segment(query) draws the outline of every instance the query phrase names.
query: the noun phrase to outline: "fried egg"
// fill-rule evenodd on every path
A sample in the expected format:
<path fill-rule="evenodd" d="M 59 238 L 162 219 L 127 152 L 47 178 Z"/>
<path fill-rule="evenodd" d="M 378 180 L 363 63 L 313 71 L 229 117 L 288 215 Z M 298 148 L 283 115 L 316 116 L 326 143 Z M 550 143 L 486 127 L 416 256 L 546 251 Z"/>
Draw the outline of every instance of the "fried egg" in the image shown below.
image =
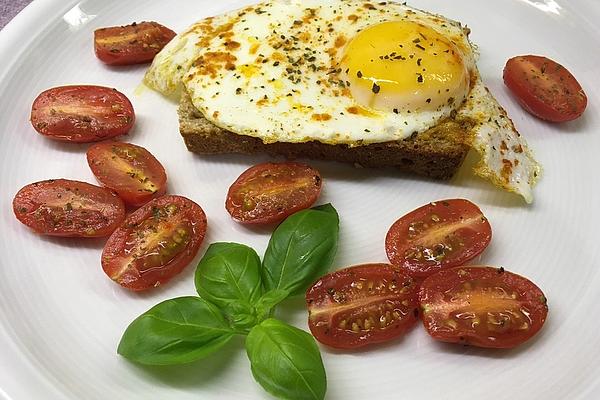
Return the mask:
<path fill-rule="evenodd" d="M 156 57 L 145 78 L 147 85 L 169 96 L 182 88 L 188 92 L 195 107 L 212 123 L 231 132 L 260 138 L 265 143 L 281 142 L 296 143 L 311 141 L 352 146 L 401 140 L 429 129 L 448 118 L 463 119 L 474 127 L 465 142 L 481 154 L 481 162 L 474 171 L 504 188 L 522 195 L 529 203 L 532 199 L 532 188 L 540 172 L 540 167 L 502 108 L 484 86 L 476 66 L 476 53 L 468 38 L 468 30 L 457 22 L 395 2 L 371 2 L 356 0 L 273 0 L 200 21 L 169 43 Z"/>

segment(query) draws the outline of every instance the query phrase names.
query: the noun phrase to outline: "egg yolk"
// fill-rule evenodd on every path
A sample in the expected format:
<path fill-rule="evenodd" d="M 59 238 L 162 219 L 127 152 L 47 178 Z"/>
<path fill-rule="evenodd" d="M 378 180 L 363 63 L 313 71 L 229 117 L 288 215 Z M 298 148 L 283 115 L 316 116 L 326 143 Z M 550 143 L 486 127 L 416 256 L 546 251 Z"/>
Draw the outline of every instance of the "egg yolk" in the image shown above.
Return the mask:
<path fill-rule="evenodd" d="M 345 80 L 350 83 L 350 91 L 358 104 L 373 109 L 398 113 L 415 112 L 426 110 L 434 111 L 455 104 L 459 104 L 467 96 L 469 88 L 469 73 L 461 53 L 453 42 L 433 29 L 412 21 L 393 21 L 375 25 L 365 29 L 356 35 L 347 45 L 342 56 L 341 67 L 346 75 Z"/>

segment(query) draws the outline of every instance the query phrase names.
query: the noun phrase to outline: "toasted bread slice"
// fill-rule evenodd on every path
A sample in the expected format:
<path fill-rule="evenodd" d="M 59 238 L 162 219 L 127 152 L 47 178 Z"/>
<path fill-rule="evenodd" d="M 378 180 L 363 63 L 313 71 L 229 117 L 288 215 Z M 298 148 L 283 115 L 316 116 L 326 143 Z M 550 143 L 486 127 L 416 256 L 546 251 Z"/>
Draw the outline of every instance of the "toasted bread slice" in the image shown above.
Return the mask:
<path fill-rule="evenodd" d="M 179 113 L 180 132 L 189 151 L 200 154 L 214 154 L 237 153 L 246 154 L 265 153 L 284 156 L 289 159 L 304 158 L 336 161 L 349 163 L 363 167 L 398 167 L 399 169 L 438 179 L 449 179 L 457 171 L 469 150 L 467 143 L 472 126 L 468 121 L 458 121 L 452 118 L 445 120 L 433 128 L 403 140 L 355 146 L 340 144 L 334 145 L 313 141 L 301 143 L 289 143 L 279 142 L 266 144 L 259 138 L 233 133 L 216 126 L 209 121 L 194 107 L 188 94 L 183 92 L 180 103 Z"/>

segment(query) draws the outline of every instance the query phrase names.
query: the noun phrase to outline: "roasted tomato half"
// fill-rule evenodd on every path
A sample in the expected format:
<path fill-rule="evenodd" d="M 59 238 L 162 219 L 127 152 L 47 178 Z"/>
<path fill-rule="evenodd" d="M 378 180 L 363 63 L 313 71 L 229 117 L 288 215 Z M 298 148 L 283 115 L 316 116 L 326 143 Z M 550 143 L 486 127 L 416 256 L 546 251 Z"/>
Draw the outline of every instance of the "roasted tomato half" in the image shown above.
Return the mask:
<path fill-rule="evenodd" d="M 416 323 L 418 316 L 417 284 L 414 279 L 401 273 L 394 267 L 388 264 L 365 264 L 336 271 L 321 278 L 307 291 L 306 298 L 309 315 L 309 326 L 312 333 L 319 342 L 335 348 L 346 349 L 358 348 L 370 344 L 384 342 L 402 335 Z"/>
<path fill-rule="evenodd" d="M 128 133 L 134 124 L 135 116 L 133 106 L 127 97 L 115 89 L 99 86 L 80 85 L 56 87 L 42 92 L 34 101 L 31 112 L 31 122 L 35 130 L 46 137 L 60 141 L 77 142 L 93 142 L 107 139 Z"/>
<path fill-rule="evenodd" d="M 506 85 L 516 97 L 523 108 L 532 114 L 547 121 L 560 122 L 573 120 L 582 115 L 587 105 L 587 96 L 578 81 L 566 68 L 554 61 L 542 56 L 526 55 L 512 58 L 508 60 L 504 70 L 503 77 Z"/>
<path fill-rule="evenodd" d="M 94 32 L 94 45 L 96 56 L 103 62 L 110 65 L 126 65 L 151 62 L 157 53 L 171 40 L 176 36 L 176 33 L 161 24 L 154 22 L 142 22 L 124 26 L 109 27 L 98 29 Z"/>
<path fill-rule="evenodd" d="M 386 252 L 391 263 L 400 267 L 405 273 L 420 279 L 430 275 L 440 270 L 462 265 L 480 254 L 490 243 L 492 235 L 490 224 L 479 208 L 470 201 L 462 199 L 449 199 L 430 203 L 411 212 L 402 217 L 392 225 L 387 234 L 385 242 Z"/>
<path fill-rule="evenodd" d="M 149 151 L 142 147 L 127 143 L 115 142 L 106 142 L 93 145 L 87 150 L 87 158 L 89 166 L 100 183 L 113 190 L 128 204 L 135 206 L 140 206 L 152 199 L 163 195 L 166 191 L 167 176 L 162 165 Z"/>
<path fill-rule="evenodd" d="M 419 298 L 424 326 L 430 335 L 436 340 L 493 348 L 511 348 L 521 344 L 536 334 L 542 327 L 546 319 L 548 310 L 546 298 L 540 289 L 528 279 L 500 268 L 484 266 L 469 266 L 440 271 L 424 280 L 420 288 Z"/>
<path fill-rule="evenodd" d="M 321 191 L 322 181 L 319 172 L 308 165 L 290 162 L 283 163 L 265 163 L 254 166 L 242 173 L 229 189 L 226 201 L 226 209 L 236 221 L 251 224 L 264 224 L 278 222 L 298 211 L 310 207 L 317 199 Z"/>
<path fill-rule="evenodd" d="M 127 217 L 125 221 L 109 238 L 102 253 L 102 267 L 109 277 L 124 287 L 136 291 L 144 290 L 163 284 L 180 272 L 190 263 L 197 253 L 205 235 L 207 224 L 206 217 L 201 207 L 194 202 L 184 197 L 171 195 L 167 195 L 151 201 Z"/>
<path fill-rule="evenodd" d="M 21 189 L 16 195 L 13 201 L 13 210 L 18 220 L 36 232 L 45 235 L 65 237 L 100 237 L 109 235 L 125 220 L 125 207 L 121 199 L 114 193 L 107 189 L 82 182 L 63 179 L 55 179 L 29 184 Z"/>

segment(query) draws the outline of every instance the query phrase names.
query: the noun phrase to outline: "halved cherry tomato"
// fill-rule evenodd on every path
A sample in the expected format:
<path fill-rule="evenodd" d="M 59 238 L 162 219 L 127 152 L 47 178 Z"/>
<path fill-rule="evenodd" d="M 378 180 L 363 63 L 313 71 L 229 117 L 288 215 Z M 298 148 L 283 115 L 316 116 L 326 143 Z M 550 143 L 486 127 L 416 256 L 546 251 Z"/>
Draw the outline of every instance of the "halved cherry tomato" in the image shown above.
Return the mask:
<path fill-rule="evenodd" d="M 135 114 L 131 103 L 126 96 L 115 89 L 99 86 L 80 85 L 56 87 L 42 92 L 34 101 L 31 112 L 31 122 L 36 131 L 43 135 L 55 140 L 75 142 L 93 142 L 103 140 L 128 133 L 135 121 Z"/>
<path fill-rule="evenodd" d="M 569 121 L 578 118 L 584 111 L 587 105 L 587 97 L 577 80 L 565 67 L 543 56 L 526 55 L 512 58 L 508 60 L 503 73 L 504 81 L 507 86 L 517 98 L 522 107 L 532 114 L 542 119 L 555 122 Z"/>
<path fill-rule="evenodd" d="M 230 187 L 226 201 L 226 209 L 236 221 L 251 224 L 265 224 L 281 221 L 291 214 L 311 206 L 317 199 L 321 190 L 322 180 L 318 171 L 307 165 L 293 162 L 283 163 L 265 163 L 254 166 L 245 171 Z"/>
<path fill-rule="evenodd" d="M 492 234 L 489 222 L 476 205 L 466 199 L 449 199 L 430 203 L 411 212 L 402 217 L 392 225 L 387 234 L 385 244 L 387 255 L 391 263 L 402 268 L 404 272 L 417 278 L 424 278 L 440 270 L 464 264 L 478 255 L 487 247 L 491 240 Z"/>
<path fill-rule="evenodd" d="M 446 342 L 459 343 L 482 347 L 499 348 L 511 348 L 521 344 L 536 334 L 542 327 L 546 319 L 548 310 L 546 297 L 536 285 L 522 276 L 497 268 L 485 266 L 469 266 L 440 271 L 424 280 L 420 288 L 419 299 L 425 328 L 434 339 Z"/>
<path fill-rule="evenodd" d="M 413 278 L 403 274 L 389 264 L 365 264 L 336 271 L 321 278 L 306 292 L 306 299 L 309 312 L 309 328 L 316 339 L 322 343 L 335 348 L 350 349 L 390 340 L 403 334 L 414 325 L 418 317 L 418 302 L 417 298 L 418 286 Z"/>
<path fill-rule="evenodd" d="M 13 210 L 18 220 L 40 234 L 64 237 L 100 237 L 109 235 L 125 220 L 125 207 L 121 199 L 114 193 L 107 189 L 82 182 L 63 179 L 57 179 L 38 182 L 23 187 L 16 195 L 13 201 Z"/>
<path fill-rule="evenodd" d="M 190 263 L 197 253 L 205 235 L 207 224 L 206 216 L 201 207 L 194 202 L 184 197 L 171 195 L 167 195 L 151 201 L 127 217 L 126 221 L 109 237 L 102 254 L 102 268 L 109 277 L 122 286 L 133 291 L 145 290 L 165 283 L 181 271 Z"/>
<path fill-rule="evenodd" d="M 152 154 L 142 147 L 127 143 L 115 142 L 106 142 L 93 145 L 87 150 L 87 158 L 89 166 L 100 183 L 113 190 L 127 203 L 136 206 L 141 206 L 153 198 L 159 197 L 165 193 L 167 177 L 164 168 Z"/>
<path fill-rule="evenodd" d="M 176 36 L 176 33 L 161 24 L 154 22 L 147 22 L 135 23 L 125 26 L 120 26 L 97 29 L 94 33 L 94 44 L 95 52 L 98 58 L 105 63 L 111 65 L 126 65 L 150 62 L 159 51 L 171 40 Z"/>

